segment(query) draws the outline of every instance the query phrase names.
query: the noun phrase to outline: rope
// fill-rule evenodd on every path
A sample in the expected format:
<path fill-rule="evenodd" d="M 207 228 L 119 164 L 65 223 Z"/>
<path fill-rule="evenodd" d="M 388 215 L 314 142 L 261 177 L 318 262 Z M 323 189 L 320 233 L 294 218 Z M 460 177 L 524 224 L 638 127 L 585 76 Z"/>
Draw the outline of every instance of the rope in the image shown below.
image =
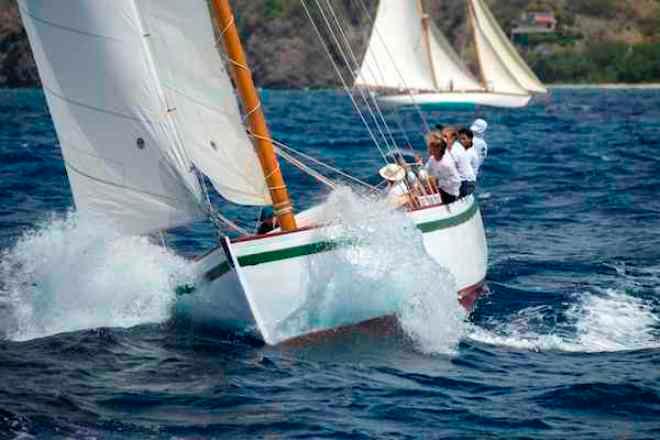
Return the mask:
<path fill-rule="evenodd" d="M 329 0 L 326 0 L 327 7 L 334 19 L 335 25 L 338 30 L 349 55 L 351 63 L 344 53 L 344 51 L 335 38 L 344 59 L 350 70 L 357 71 L 360 66 L 342 26 Z M 389 136 L 393 147 L 389 152 L 395 152 L 399 150 L 395 139 L 375 97 L 370 93 L 365 93 L 364 88 L 358 88 L 365 104 L 374 118 L 376 119 L 371 108 L 370 99 L 373 104 L 375 111 Z"/>
<path fill-rule="evenodd" d="M 336 183 L 292 156 L 290 153 L 296 154 L 315 164 L 323 167 L 350 180 L 351 180 L 362 186 L 370 188 L 374 188 L 373 186 L 341 170 L 323 162 L 313 157 L 291 147 L 273 138 L 268 138 L 249 132 L 250 136 L 258 139 L 267 140 L 271 142 L 278 147 L 277 153 L 287 160 L 288 157 L 300 164 L 306 169 L 300 169 L 313 177 L 320 176 L 323 181 L 321 182 L 333 188 L 336 188 Z"/>
<path fill-rule="evenodd" d="M 349 96 L 350 99 L 367 130 L 372 140 L 376 146 L 384 161 L 387 162 L 386 154 L 382 150 L 376 138 L 365 117 L 360 109 L 358 104 L 350 91 L 350 90 L 339 67 L 333 58 L 331 52 L 322 35 L 319 28 L 314 20 L 312 15 L 304 0 L 300 0 L 303 7 L 314 28 L 317 35 L 341 82 L 344 89 Z"/>
<path fill-rule="evenodd" d="M 337 189 L 337 185 L 329 179 L 309 167 L 297 159 L 296 159 L 287 152 L 280 149 L 277 149 L 276 151 L 278 155 L 288 162 L 302 171 L 306 173 L 317 180 L 321 183 L 333 189 Z"/>
<path fill-rule="evenodd" d="M 326 168 L 331 171 L 344 177 L 362 186 L 369 188 L 375 188 L 375 187 L 356 177 L 344 172 L 341 170 L 330 165 L 320 161 L 312 157 L 294 149 L 284 144 L 274 141 L 277 146 L 290 151 L 301 156 L 306 159 L 318 165 Z"/>

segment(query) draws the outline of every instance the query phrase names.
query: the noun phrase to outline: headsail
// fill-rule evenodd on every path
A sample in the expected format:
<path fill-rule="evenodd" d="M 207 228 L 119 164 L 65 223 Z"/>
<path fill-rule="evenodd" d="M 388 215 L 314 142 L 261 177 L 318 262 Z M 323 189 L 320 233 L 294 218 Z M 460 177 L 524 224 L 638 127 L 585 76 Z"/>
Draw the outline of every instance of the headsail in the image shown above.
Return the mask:
<path fill-rule="evenodd" d="M 203 0 L 184 1 L 178 0 L 138 0 L 137 4 L 148 34 L 147 38 L 168 103 L 173 109 L 172 116 L 187 151 L 196 167 L 209 177 L 216 190 L 225 198 L 235 203 L 250 205 L 270 205 L 271 200 L 256 153 L 243 125 L 234 90 L 219 53 L 207 1 Z"/>
<path fill-rule="evenodd" d="M 474 30 L 477 41 L 477 50 L 482 66 L 483 73 L 487 81 L 494 83 L 497 92 L 497 84 L 504 82 L 512 83 L 514 79 L 525 91 L 536 93 L 547 93 L 547 90 L 518 53 L 499 25 L 483 0 L 469 0 L 474 14 Z M 498 62 L 493 62 L 493 56 L 498 58 Z M 504 80 L 504 74 L 512 78 Z M 486 41 L 488 44 L 478 42 L 481 40 Z M 503 71 L 501 65 L 505 67 Z"/>
<path fill-rule="evenodd" d="M 201 194 L 195 175 L 190 171 L 190 163 L 174 132 L 168 110 L 143 43 L 143 31 L 133 0 L 94 1 L 68 0 L 66 6 L 50 0 L 18 0 L 19 8 L 31 43 L 62 150 L 76 205 L 83 214 L 100 216 L 115 222 L 124 232 L 134 234 L 147 233 L 188 223 L 205 216 L 200 208 Z"/>

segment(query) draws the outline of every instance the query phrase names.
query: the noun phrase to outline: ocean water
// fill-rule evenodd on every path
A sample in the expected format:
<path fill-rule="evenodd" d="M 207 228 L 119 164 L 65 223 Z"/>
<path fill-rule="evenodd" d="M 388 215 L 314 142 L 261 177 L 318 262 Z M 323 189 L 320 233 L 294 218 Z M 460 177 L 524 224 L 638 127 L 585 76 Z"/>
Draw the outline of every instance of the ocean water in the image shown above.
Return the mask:
<path fill-rule="evenodd" d="M 427 110 L 424 114 L 430 123 L 465 125 L 477 117 L 488 119 L 490 153 L 480 180 L 479 199 L 486 226 L 490 255 L 487 280 L 490 294 L 480 300 L 471 315 L 462 314 L 445 301 L 432 301 L 453 290 L 449 275 L 409 264 L 421 253 L 402 253 L 395 235 L 396 217 L 383 230 L 393 245 L 373 248 L 367 265 L 359 253 L 318 269 L 319 285 L 330 272 L 336 277 L 334 302 L 315 302 L 315 314 L 327 314 L 366 291 L 387 292 L 392 284 L 413 300 L 402 305 L 400 328 L 374 333 L 351 332 L 304 344 L 268 347 L 251 338 L 202 327 L 178 313 L 173 286 L 190 278 L 189 257 L 209 249 L 215 243 L 211 229 L 203 224 L 169 233 L 166 240 L 176 252 L 164 250 L 146 238 L 120 237 L 107 225 L 86 223 L 75 213 L 59 147 L 42 93 L 37 90 L 0 91 L 0 438 L 534 438 L 660 439 L 660 90 L 560 89 L 526 109 Z M 345 96 L 337 92 L 264 91 L 264 102 L 275 137 L 373 183 L 381 158 Z M 359 208 L 368 204 L 347 189 L 332 194 L 291 168 L 284 168 L 298 208 L 329 199 L 354 234 L 373 234 L 373 229 L 361 232 Z M 421 150 L 422 120 L 412 108 L 385 112 L 399 144 L 409 142 Z M 227 207 L 216 198 L 218 206 L 250 228 L 259 211 Z M 405 261 L 404 270 L 392 270 L 397 259 Z"/>

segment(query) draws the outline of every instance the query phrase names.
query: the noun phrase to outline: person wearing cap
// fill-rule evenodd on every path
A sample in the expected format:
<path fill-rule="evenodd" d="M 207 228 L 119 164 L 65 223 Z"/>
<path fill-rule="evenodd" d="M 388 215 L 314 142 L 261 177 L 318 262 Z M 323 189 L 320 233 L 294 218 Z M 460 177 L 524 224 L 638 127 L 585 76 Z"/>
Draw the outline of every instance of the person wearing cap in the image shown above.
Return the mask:
<path fill-rule="evenodd" d="M 425 168 L 431 180 L 440 193 L 441 197 L 443 203 L 448 204 L 457 201 L 460 191 L 461 180 L 454 161 L 448 151 L 448 144 L 437 134 L 428 137 L 429 141 L 428 145 L 430 156 L 426 164 Z"/>
<path fill-rule="evenodd" d="M 404 168 L 397 164 L 388 164 L 380 169 L 379 172 L 380 176 L 387 182 L 387 187 L 386 192 L 388 200 L 396 207 L 399 207 L 409 202 L 409 191 L 405 182 L 406 172 Z"/>
<path fill-rule="evenodd" d="M 485 140 L 485 133 L 488 127 L 488 123 L 483 119 L 476 119 L 472 124 L 470 128 L 474 135 L 473 142 L 474 148 L 480 160 L 479 167 L 481 167 L 487 157 L 488 151 L 488 146 Z"/>
<path fill-rule="evenodd" d="M 447 144 L 447 150 L 448 152 L 454 160 L 461 181 L 459 197 L 464 197 L 472 193 L 476 187 L 476 176 L 465 147 L 458 141 L 458 131 L 452 127 L 447 127 L 442 131 L 443 139 Z"/>

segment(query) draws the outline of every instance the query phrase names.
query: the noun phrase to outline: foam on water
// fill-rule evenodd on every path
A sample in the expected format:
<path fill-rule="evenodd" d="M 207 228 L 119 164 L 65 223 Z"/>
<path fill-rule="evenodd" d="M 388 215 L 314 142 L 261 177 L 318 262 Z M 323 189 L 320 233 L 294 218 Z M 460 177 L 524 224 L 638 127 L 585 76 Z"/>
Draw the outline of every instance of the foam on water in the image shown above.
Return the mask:
<path fill-rule="evenodd" d="M 105 326 L 127 327 L 149 322 L 161 322 L 169 317 L 175 296 L 172 286 L 192 277 L 188 263 L 160 246 L 153 244 L 146 237 L 127 237 L 119 235 L 112 227 L 96 222 L 85 222 L 73 213 L 63 218 L 53 218 L 23 235 L 12 249 L 2 252 L 0 264 L 0 297 L 4 303 L 3 314 L 7 315 L 0 327 L 0 334 L 12 340 L 25 340 L 58 333 Z"/>
<path fill-rule="evenodd" d="M 549 329 L 545 318 L 557 312 L 550 307 L 535 307 L 522 310 L 510 319 L 497 325 L 493 329 L 488 330 L 474 326 L 469 333 L 469 338 L 481 342 L 496 345 L 508 346 L 513 348 L 539 351 L 554 350 L 572 352 L 608 352 L 660 348 L 660 319 L 649 302 L 613 288 L 593 293 L 587 292 L 580 295 L 576 303 L 562 313 L 561 319 L 551 319 L 559 324 Z"/>
<path fill-rule="evenodd" d="M 452 276 L 429 257 L 424 248 L 422 234 L 404 213 L 394 209 L 380 197 L 359 195 L 349 188 L 340 188 L 332 193 L 321 209 L 321 222 L 330 226 L 319 230 L 320 240 L 345 243 L 335 252 L 321 253 L 309 259 L 307 293 L 304 301 L 291 316 L 274 329 L 281 336 L 301 334 L 321 328 L 329 328 L 386 314 L 397 314 L 401 326 L 419 350 L 429 353 L 452 353 L 463 334 L 465 313 L 458 303 L 456 295 L 457 290 Z"/>

